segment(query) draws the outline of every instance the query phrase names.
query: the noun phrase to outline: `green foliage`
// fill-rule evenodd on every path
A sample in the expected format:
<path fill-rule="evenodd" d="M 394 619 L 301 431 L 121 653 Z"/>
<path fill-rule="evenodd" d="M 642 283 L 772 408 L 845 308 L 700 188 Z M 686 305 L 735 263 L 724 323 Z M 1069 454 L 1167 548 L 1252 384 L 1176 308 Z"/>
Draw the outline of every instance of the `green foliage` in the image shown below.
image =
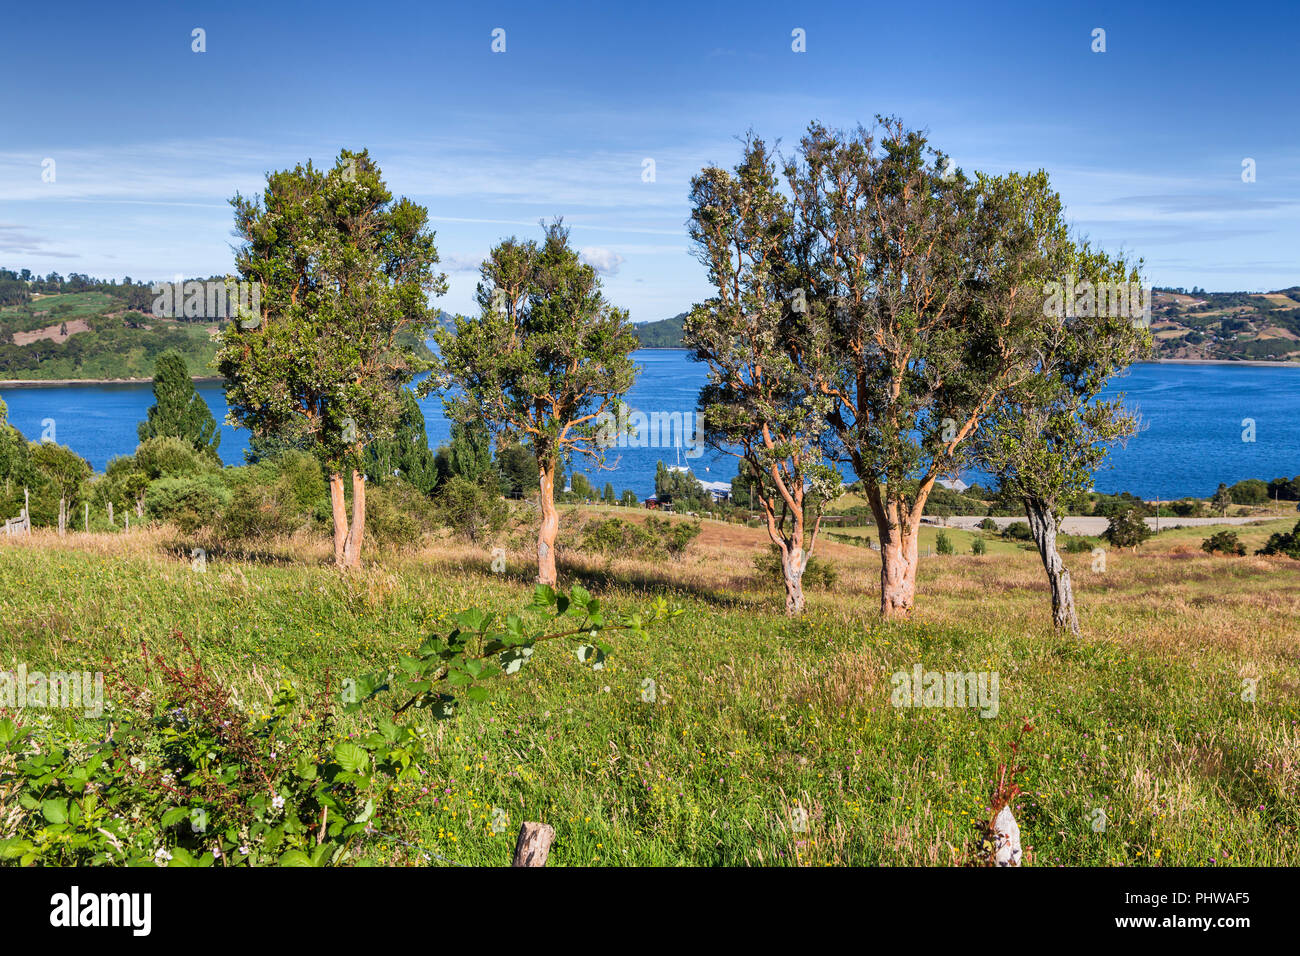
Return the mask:
<path fill-rule="evenodd" d="M 305 699 L 290 681 L 281 681 L 266 712 L 254 713 L 211 673 L 185 643 L 186 660 L 178 664 L 153 654 L 149 668 L 162 679 L 161 690 L 142 686 L 120 671 L 106 682 L 116 694 L 105 706 L 109 733 L 88 744 L 63 728 L 0 717 L 0 792 L 7 797 L 0 861 L 29 865 L 250 865 L 321 866 L 354 864 L 378 827 L 397 828 L 402 808 L 396 785 L 422 779 L 433 756 L 426 728 L 402 715 L 413 707 L 443 719 L 453 715 L 461 701 L 480 702 L 487 696 L 489 679 L 518 672 L 544 641 L 569 642 L 580 664 L 599 670 L 609 652 L 608 634 L 623 630 L 642 637 L 645 625 L 678 615 L 660 600 L 648 613 L 607 620 L 595 599 L 580 587 L 569 593 L 538 589 L 529 609 L 501 620 L 474 608 L 460 613 L 451 633 L 431 635 L 412 656 L 402 656 L 394 669 L 343 682 L 342 699 L 326 693 Z M 367 705 L 375 712 L 371 730 L 341 739 L 335 731 L 339 713 L 356 713 Z M 391 692 L 406 703 L 381 710 L 377 699 Z M 546 620 L 526 624 L 524 615 L 540 613 Z"/>
<path fill-rule="evenodd" d="M 998 532 L 998 523 L 991 518 L 985 517 L 987 518 L 982 519 L 978 526 L 983 531 Z"/>
<path fill-rule="evenodd" d="M 1272 479 L 1267 486 L 1266 493 L 1269 500 L 1278 501 L 1300 501 L 1300 475 L 1290 479 L 1282 477 Z"/>
<path fill-rule="evenodd" d="M 410 345 L 411 336 L 422 337 L 437 320 L 427 301 L 446 290 L 445 277 L 434 272 L 438 257 L 426 210 L 406 199 L 394 199 L 369 153 L 342 150 L 331 170 L 318 170 L 311 164 L 269 174 L 261 198 L 234 197 L 236 231 L 242 241 L 235 264 L 242 280 L 261 283 L 261 315 L 242 316 L 224 330 L 218 361 L 232 415 L 256 434 L 274 434 L 295 426 L 311 437 L 326 468 L 336 473 L 361 466 L 361 451 L 370 440 L 392 437 L 405 405 L 401 389 L 426 364 Z"/>
<path fill-rule="evenodd" d="M 595 491 L 589 480 L 584 474 L 574 473 L 571 478 L 567 494 L 571 499 L 582 502 L 587 502 L 595 499 Z"/>
<path fill-rule="evenodd" d="M 671 504 L 675 512 L 699 511 L 712 510 L 712 499 L 691 470 L 674 470 L 661 461 L 657 463 L 655 481 L 655 494 L 661 504 Z"/>
<path fill-rule="evenodd" d="M 1028 541 L 1032 540 L 1032 532 L 1027 522 L 1021 521 L 1017 521 L 1011 523 L 1000 532 L 1001 537 L 1008 540 L 1024 541 Z"/>
<path fill-rule="evenodd" d="M 987 515 L 989 511 L 988 505 L 982 501 L 969 495 L 936 485 L 931 491 L 926 501 L 924 514 L 942 517 L 950 517 L 954 515 Z"/>
<path fill-rule="evenodd" d="M 464 539 L 474 543 L 481 543 L 492 538 L 504 528 L 509 516 L 509 509 L 495 487 L 473 482 L 454 474 L 440 486 L 437 502 L 438 513 L 441 521 Z"/>
<path fill-rule="evenodd" d="M 391 437 L 379 437 L 368 444 L 365 451 L 364 470 L 375 482 L 385 483 L 397 476 L 427 496 L 434 494 L 439 478 L 434 452 L 429 447 L 425 418 L 411 389 L 403 388 L 400 393 L 400 411 Z"/>
<path fill-rule="evenodd" d="M 492 470 L 491 439 L 488 429 L 480 418 L 466 422 L 452 422 L 448 462 L 452 474 L 474 484 L 482 484 Z"/>
<path fill-rule="evenodd" d="M 420 489 L 404 481 L 398 480 L 367 488 L 366 534 L 377 543 L 390 548 L 417 544 L 437 527 L 442 516 L 437 503 L 427 498 Z"/>
<path fill-rule="evenodd" d="M 1111 517 L 1108 526 L 1102 536 L 1108 543 L 1117 548 L 1135 548 L 1155 533 L 1146 524 L 1141 513 L 1134 509 L 1115 512 Z"/>
<path fill-rule="evenodd" d="M 624 490 L 619 502 L 625 507 L 639 507 L 639 501 L 635 493 L 630 490 Z"/>
<path fill-rule="evenodd" d="M 195 388 L 184 356 L 176 349 L 168 349 L 159 356 L 156 364 L 153 385 L 155 404 L 148 409 L 146 420 L 140 423 L 137 430 L 140 441 L 162 436 L 177 437 L 219 464 L 217 452 L 221 439 L 217 424 L 207 405 Z"/>
<path fill-rule="evenodd" d="M 987 547 L 984 539 L 980 537 L 977 537 L 972 540 L 972 555 L 983 555 L 986 553 Z"/>
<path fill-rule="evenodd" d="M 681 313 L 673 317 L 657 321 L 640 323 L 632 326 L 641 348 L 657 348 L 678 349 L 683 348 L 683 326 L 687 313 Z"/>
<path fill-rule="evenodd" d="M 183 440 L 172 436 L 160 436 L 145 440 L 138 446 L 133 458 L 132 469 L 140 472 L 150 481 L 165 477 L 196 476 L 213 469 L 212 462 Z"/>
<path fill-rule="evenodd" d="M 682 340 L 696 360 L 708 364 L 709 380 L 697 400 L 704 417 L 704 438 L 713 447 L 737 449 L 749 486 L 768 516 L 768 537 L 786 551 L 802 549 L 808 526 L 840 489 L 841 475 L 823 459 L 833 405 L 830 394 L 842 374 L 828 345 L 833 323 L 826 307 L 809 308 L 807 291 L 822 285 L 808 281 L 795 264 L 806 262 L 811 238 L 796 233 L 797 203 L 791 204 L 782 193 L 776 160 L 763 141 L 751 135 L 744 139 L 742 158 L 732 171 L 709 165 L 691 180 L 689 233 L 700 261 L 708 268 L 713 296 L 687 313 Z M 804 600 L 794 589 L 794 576 L 786 582 L 790 614 L 801 614 Z M 666 494 L 677 511 L 691 508 L 669 487 Z M 657 491 L 665 478 L 676 479 L 681 473 L 661 471 L 656 478 Z M 697 510 L 712 510 L 711 498 L 693 506 Z"/>
<path fill-rule="evenodd" d="M 679 561 L 702 530 L 700 522 L 672 521 L 651 515 L 641 524 L 612 517 L 589 522 L 583 529 L 582 549 L 613 556 L 626 555 L 654 556 L 665 555 Z"/>
<path fill-rule="evenodd" d="M 1246 548 L 1241 542 L 1236 532 L 1230 531 L 1221 531 L 1202 541 L 1201 549 L 1211 554 L 1219 553 L 1231 556 L 1245 556 Z"/>
<path fill-rule="evenodd" d="M 1287 533 L 1276 533 L 1271 535 L 1263 548 L 1259 549 L 1255 554 L 1262 555 L 1283 555 L 1300 561 L 1300 522 L 1298 522 L 1292 531 Z"/>
<path fill-rule="evenodd" d="M 654 536 L 645 525 L 616 518 L 604 518 L 590 522 L 584 527 L 581 545 L 582 550 L 595 552 L 611 556 L 626 554 L 647 555 L 657 551 L 657 543 Z"/>
<path fill-rule="evenodd" d="M 539 471 L 536 458 L 528 449 L 518 443 L 507 443 L 498 446 L 496 461 L 497 468 L 502 477 L 503 493 L 512 498 L 523 498 L 537 491 L 539 483 Z"/>
<path fill-rule="evenodd" d="M 606 620 L 599 603 L 586 589 L 576 585 L 567 593 L 539 583 L 535 589 L 530 609 L 548 616 L 545 626 L 530 625 L 521 614 L 513 613 L 503 617 L 474 608 L 454 615 L 455 627 L 447 633 L 433 635 L 422 644 L 415 654 L 398 659 L 399 670 L 368 674 L 357 680 L 356 699 L 345 708 L 350 713 L 384 692 L 392 691 L 402 703 L 395 709 L 396 716 L 413 707 L 426 710 L 440 719 L 452 716 L 460 698 L 479 703 L 488 696 L 487 680 L 516 673 L 532 659 L 537 645 L 555 639 L 573 644 L 578 662 L 600 670 L 611 648 L 602 636 L 609 631 L 627 631 L 641 637 L 646 624 L 679 615 L 661 597 L 647 614 L 636 612 L 623 619 Z"/>
<path fill-rule="evenodd" d="M 1239 505 L 1261 505 L 1267 503 L 1269 499 L 1268 486 L 1264 481 L 1257 479 L 1246 479 L 1229 487 L 1228 492 L 1232 502 Z"/>
<path fill-rule="evenodd" d="M 941 531 L 937 533 L 935 547 L 936 553 L 940 555 L 951 555 L 955 553 L 955 550 L 951 540 L 945 532 Z"/>
<path fill-rule="evenodd" d="M 145 512 L 149 518 L 174 524 L 184 533 L 189 534 L 201 528 L 212 528 L 218 525 L 231 499 L 231 492 L 221 475 L 209 473 L 195 476 L 164 477 L 151 482 L 145 492 Z"/>
<path fill-rule="evenodd" d="M 1085 537 L 1068 536 L 1063 539 L 1062 550 L 1068 553 L 1076 554 L 1089 553 L 1094 549 L 1094 545 L 1093 541 Z"/>
<path fill-rule="evenodd" d="M 690 545 L 702 532 L 701 522 L 676 521 L 650 516 L 646 520 L 646 528 L 651 534 L 656 536 L 663 550 L 672 558 L 679 560 L 683 557 Z"/>
<path fill-rule="evenodd" d="M 328 497 L 327 485 L 319 463 L 313 456 L 304 452 L 285 451 L 276 457 L 242 469 L 232 469 L 226 472 L 232 485 L 232 494 L 222 516 L 221 533 L 230 540 L 256 540 L 291 534 L 312 524 L 314 516 Z"/>
<path fill-rule="evenodd" d="M 600 457 L 593 418 L 630 387 L 636 370 L 628 354 L 638 346 L 624 311 L 612 307 L 604 297 L 596 270 L 582 262 L 561 222 L 547 225 L 542 243 L 511 238 L 496 245 L 483 265 L 477 295 L 481 315 L 471 319 L 457 316 L 452 329 L 440 328 L 435 332 L 440 355 L 438 380 L 430 379 L 422 388 L 443 388 L 449 417 L 458 422 L 483 421 L 510 443 L 526 437 L 537 461 L 552 467 L 572 451 Z"/>

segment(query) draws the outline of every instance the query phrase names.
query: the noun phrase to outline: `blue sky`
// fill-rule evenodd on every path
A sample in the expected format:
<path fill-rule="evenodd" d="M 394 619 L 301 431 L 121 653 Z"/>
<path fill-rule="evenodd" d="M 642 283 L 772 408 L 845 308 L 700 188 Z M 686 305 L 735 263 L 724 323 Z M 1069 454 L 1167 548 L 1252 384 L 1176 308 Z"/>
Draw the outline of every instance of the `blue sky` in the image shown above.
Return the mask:
<path fill-rule="evenodd" d="M 789 151 L 810 120 L 843 127 L 889 112 L 921 127 L 966 170 L 1048 169 L 1079 231 L 1108 248 L 1143 256 L 1154 284 L 1257 291 L 1300 284 L 1300 84 L 1295 71 L 1300 5 L 1289 3 L 888 4 L 834 3 L 475 4 L 314 2 L 221 3 L 13 4 L 6 9 L 0 38 L 0 84 L 7 108 L 0 129 L 0 266 L 145 279 L 226 273 L 231 267 L 229 196 L 259 191 L 266 172 L 307 160 L 328 164 L 341 147 L 371 149 L 394 191 L 428 206 L 452 289 L 438 304 L 452 311 L 470 311 L 478 261 L 504 235 L 537 236 L 539 219 L 563 215 L 579 248 L 603 271 L 609 297 L 640 322 L 673 315 L 709 294 L 703 270 L 691 256 L 684 230 L 689 178 L 705 164 L 735 162 L 738 136 L 750 128 Z M 1106 53 L 1091 52 L 1093 29 L 1106 30 Z M 190 50 L 195 27 L 206 30 L 206 53 Z M 491 52 L 493 28 L 505 29 L 506 52 Z M 1244 158 L 1256 160 L 1256 182 L 1241 182 Z M 791 51 L 795 28 L 806 31 L 806 53 Z M 42 161 L 54 159 L 55 182 L 42 182 Z M 655 182 L 641 178 L 646 158 L 655 160 Z"/>

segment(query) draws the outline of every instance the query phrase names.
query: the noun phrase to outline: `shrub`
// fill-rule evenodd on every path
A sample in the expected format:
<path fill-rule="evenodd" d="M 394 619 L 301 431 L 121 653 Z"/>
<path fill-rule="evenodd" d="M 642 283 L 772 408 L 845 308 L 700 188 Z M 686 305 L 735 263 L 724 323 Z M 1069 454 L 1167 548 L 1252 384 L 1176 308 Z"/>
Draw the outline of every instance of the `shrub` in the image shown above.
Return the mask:
<path fill-rule="evenodd" d="M 998 532 L 998 524 L 991 518 L 985 517 L 987 518 L 982 519 L 978 526 L 981 530 L 993 532 Z"/>
<path fill-rule="evenodd" d="M 671 557 L 680 561 L 690 544 L 702 531 L 701 522 L 679 521 L 675 522 L 651 516 L 646 519 L 646 526 L 649 533 L 655 537 L 657 544 Z"/>
<path fill-rule="evenodd" d="M 1264 547 L 1258 550 L 1255 554 L 1262 555 L 1284 555 L 1300 561 L 1300 522 L 1298 522 L 1292 532 L 1286 533 L 1276 533 L 1271 535 Z"/>
<path fill-rule="evenodd" d="M 1131 509 L 1118 512 L 1112 515 L 1107 528 L 1102 537 L 1115 548 L 1130 548 L 1134 549 L 1153 534 L 1152 530 L 1148 527 L 1137 509 Z"/>
<path fill-rule="evenodd" d="M 1085 537 L 1066 537 L 1064 540 L 1063 550 L 1067 553 L 1075 554 L 1084 553 L 1090 553 L 1094 547 L 1093 541 Z"/>
<path fill-rule="evenodd" d="M 977 555 L 984 555 L 986 552 L 986 545 L 984 539 L 977 537 L 972 541 L 972 554 Z"/>
<path fill-rule="evenodd" d="M 414 544 L 436 527 L 440 516 L 438 509 L 415 485 L 403 479 L 387 481 L 383 486 L 367 486 L 366 536 L 380 546 L 398 546 Z M 504 526 L 507 510 L 505 502 L 498 496 L 490 495 L 488 506 L 491 512 L 485 526 L 487 535 L 494 534 Z"/>
<path fill-rule="evenodd" d="M 254 539 L 289 534 L 312 523 L 318 510 L 328 515 L 327 486 L 317 458 L 307 453 L 285 451 L 256 465 L 228 471 L 233 483 L 232 497 L 223 514 L 221 524 L 222 534 L 237 540 Z"/>
<path fill-rule="evenodd" d="M 466 540 L 476 543 L 489 539 L 501 531 L 508 519 L 508 507 L 494 485 L 490 488 L 453 474 L 440 487 L 437 502 L 437 514 L 442 523 Z"/>
<path fill-rule="evenodd" d="M 648 530 L 640 525 L 617 518 L 609 518 L 591 521 L 584 527 L 581 546 L 582 550 L 611 555 L 622 553 L 632 553 L 643 554 L 654 549 L 654 538 Z"/>
<path fill-rule="evenodd" d="M 1202 549 L 1210 554 L 1221 553 L 1227 555 L 1244 556 L 1246 552 L 1245 546 L 1241 543 L 1236 532 L 1228 531 L 1221 531 L 1204 540 L 1201 545 Z"/>
<path fill-rule="evenodd" d="M 203 527 L 216 527 L 231 498 L 231 492 L 217 473 L 204 475 L 160 478 L 150 483 L 145 494 L 145 511 L 148 518 L 174 523 L 183 533 L 190 534 Z"/>
<path fill-rule="evenodd" d="M 134 466 L 152 481 L 159 478 L 198 475 L 212 470 L 211 462 L 197 451 L 190 444 L 172 436 L 162 436 L 146 440 L 139 445 L 134 455 Z"/>
<path fill-rule="evenodd" d="M 1032 540 L 1032 532 L 1027 522 L 1022 521 L 1018 521 L 1010 524 L 1001 531 L 1001 536 L 1005 539 L 1009 540 L 1028 541 Z"/>
<path fill-rule="evenodd" d="M 955 550 L 951 540 L 945 532 L 941 531 L 937 534 L 936 541 L 936 553 L 942 555 L 951 555 L 955 553 Z"/>

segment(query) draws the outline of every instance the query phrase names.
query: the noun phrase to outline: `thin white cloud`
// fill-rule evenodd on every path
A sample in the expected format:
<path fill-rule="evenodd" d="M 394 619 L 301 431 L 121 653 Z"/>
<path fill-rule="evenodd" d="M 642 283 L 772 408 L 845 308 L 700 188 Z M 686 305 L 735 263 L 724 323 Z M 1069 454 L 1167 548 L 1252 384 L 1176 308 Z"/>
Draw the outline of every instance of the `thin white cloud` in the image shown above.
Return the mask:
<path fill-rule="evenodd" d="M 605 247 L 585 247 L 580 250 L 580 257 L 582 261 L 596 269 L 600 273 L 606 275 L 616 275 L 624 261 L 624 257 Z"/>

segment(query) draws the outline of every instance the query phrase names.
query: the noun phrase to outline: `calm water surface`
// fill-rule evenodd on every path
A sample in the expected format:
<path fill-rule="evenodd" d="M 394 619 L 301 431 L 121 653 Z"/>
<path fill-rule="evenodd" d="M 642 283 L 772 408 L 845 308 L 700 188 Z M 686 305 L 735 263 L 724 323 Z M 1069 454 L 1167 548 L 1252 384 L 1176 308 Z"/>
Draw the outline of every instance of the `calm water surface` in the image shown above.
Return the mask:
<path fill-rule="evenodd" d="M 1127 403 L 1140 413 L 1145 429 L 1112 455 L 1109 465 L 1097 474 L 1096 487 L 1103 492 L 1130 491 L 1146 498 L 1210 495 L 1219 482 L 1300 475 L 1300 368 L 1243 366 L 1143 364 L 1112 384 L 1111 393 L 1125 393 Z M 13 388 L 0 385 L 0 395 L 9 407 L 9 421 L 30 439 L 37 440 L 52 429 L 54 440 L 75 450 L 101 472 L 111 457 L 131 453 L 137 445 L 136 426 L 153 402 L 150 385 L 113 384 Z M 706 382 L 706 369 L 679 350 L 643 350 L 634 354 L 642 370 L 627 399 L 632 408 L 650 412 L 679 412 L 689 422 L 700 387 Z M 618 493 L 631 488 L 640 498 L 653 493 L 656 462 L 678 462 L 675 437 L 662 448 L 612 449 L 608 461 L 614 470 L 602 472 L 579 466 L 599 489 L 610 480 Z M 709 451 L 698 457 L 689 456 L 689 433 L 682 438 L 681 460 L 705 480 L 728 480 L 736 473 L 735 458 Z M 437 395 L 422 401 L 431 447 L 448 442 L 451 429 Z M 243 464 L 248 432 L 223 424 L 220 454 L 227 464 Z M 202 383 L 197 388 L 220 423 L 228 411 L 220 383 Z M 1243 441 L 1246 418 L 1254 421 L 1254 441 Z M 964 476 L 969 481 L 981 478 L 972 472 Z"/>

